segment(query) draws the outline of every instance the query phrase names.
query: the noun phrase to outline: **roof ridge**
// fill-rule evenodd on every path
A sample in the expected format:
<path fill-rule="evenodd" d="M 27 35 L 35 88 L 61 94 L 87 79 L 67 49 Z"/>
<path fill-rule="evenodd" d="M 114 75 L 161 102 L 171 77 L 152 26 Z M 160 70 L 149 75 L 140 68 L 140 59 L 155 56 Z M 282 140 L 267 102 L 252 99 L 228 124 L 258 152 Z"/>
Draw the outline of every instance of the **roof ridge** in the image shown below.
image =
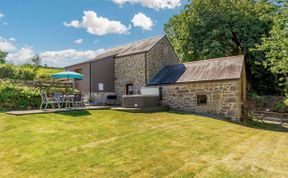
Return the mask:
<path fill-rule="evenodd" d="M 198 63 L 200 62 L 209 61 L 216 60 L 223 59 L 223 60 L 230 57 L 234 57 L 232 58 L 243 56 L 244 58 L 244 55 L 238 55 L 234 56 L 227 56 L 223 57 L 213 58 L 201 60 L 186 62 L 182 64 Z"/>
<path fill-rule="evenodd" d="M 166 35 L 161 34 L 163 35 L 158 35 L 142 39 L 137 40 L 123 44 L 120 44 L 109 48 L 104 51 L 105 52 L 109 50 L 111 50 L 117 48 L 126 46 L 137 43 L 151 39 L 159 37 L 161 39 Z M 96 58 L 98 56 L 97 54 Z"/>

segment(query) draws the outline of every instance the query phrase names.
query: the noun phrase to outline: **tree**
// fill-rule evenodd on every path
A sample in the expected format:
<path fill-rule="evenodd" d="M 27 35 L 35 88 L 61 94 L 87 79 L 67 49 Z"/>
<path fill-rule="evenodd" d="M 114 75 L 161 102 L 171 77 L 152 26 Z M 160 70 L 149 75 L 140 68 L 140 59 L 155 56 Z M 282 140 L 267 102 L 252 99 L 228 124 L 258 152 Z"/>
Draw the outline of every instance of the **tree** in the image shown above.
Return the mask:
<path fill-rule="evenodd" d="M 273 75 L 277 76 L 277 77 L 279 81 L 279 85 L 283 87 L 285 91 L 285 92 L 288 96 L 288 3 L 286 2 L 287 3 L 283 3 L 280 9 L 278 14 L 276 15 L 274 20 L 273 27 L 270 32 L 268 37 L 266 37 L 262 38 L 262 44 L 257 46 L 256 50 L 264 52 L 266 59 L 262 64 L 271 71 Z"/>
<path fill-rule="evenodd" d="M 253 88 L 259 92 L 271 94 L 277 90 L 273 84 L 277 81 L 270 71 L 266 69 L 261 65 L 256 65 L 256 59 L 260 61 L 265 60 L 265 57 L 251 51 L 251 49 L 256 47 L 256 45 L 261 43 L 261 38 L 268 35 L 272 27 L 274 14 L 277 14 L 279 7 L 277 3 L 266 0 L 192 0 L 180 14 L 171 18 L 167 24 L 165 24 L 164 29 L 168 37 L 175 48 L 182 61 L 182 62 L 206 59 L 211 58 L 227 56 L 244 54 L 246 62 L 247 74 L 248 79 Z M 258 58 L 255 57 L 256 54 Z"/>
<path fill-rule="evenodd" d="M 8 54 L 8 53 L 0 50 L 0 64 L 2 64 L 6 63 L 6 58 Z"/>
<path fill-rule="evenodd" d="M 42 60 L 39 55 L 36 55 L 34 56 L 30 59 L 31 65 L 36 67 L 40 67 L 41 65 Z"/>

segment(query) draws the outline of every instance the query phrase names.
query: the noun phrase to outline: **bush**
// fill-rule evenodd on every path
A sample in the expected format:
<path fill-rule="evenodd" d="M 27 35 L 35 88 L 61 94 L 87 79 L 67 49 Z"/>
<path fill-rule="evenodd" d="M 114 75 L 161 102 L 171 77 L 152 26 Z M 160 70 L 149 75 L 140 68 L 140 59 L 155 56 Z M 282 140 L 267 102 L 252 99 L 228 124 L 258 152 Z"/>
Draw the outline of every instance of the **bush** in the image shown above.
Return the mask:
<path fill-rule="evenodd" d="M 34 80 L 36 76 L 36 70 L 34 68 L 28 67 L 21 67 L 9 64 L 0 64 L 0 78 L 18 79 L 29 80 Z"/>
<path fill-rule="evenodd" d="M 280 112 L 283 113 L 288 112 L 288 107 L 285 103 L 285 101 L 280 101 L 276 103 L 275 103 L 272 108 L 272 111 L 276 112 Z"/>
<path fill-rule="evenodd" d="M 9 64 L 0 64 L 0 78 L 12 78 L 12 80 L 15 76 L 15 67 L 14 69 L 13 65 Z"/>
<path fill-rule="evenodd" d="M 7 110 L 28 109 L 37 108 L 39 107 L 41 102 L 40 91 L 39 89 L 25 86 L 18 84 L 14 84 L 8 81 L 1 81 L 0 86 L 0 110 Z"/>
<path fill-rule="evenodd" d="M 14 73 L 16 73 L 14 77 L 14 79 L 32 80 L 34 80 L 36 76 L 36 72 L 35 69 L 27 67 L 19 67 L 15 70 L 16 72 Z"/>
<path fill-rule="evenodd" d="M 260 96 L 255 93 L 248 93 L 248 110 L 251 111 L 264 111 L 283 112 L 288 112 L 288 102 L 287 97 L 285 101 L 285 97 L 281 96 Z"/>
<path fill-rule="evenodd" d="M 56 73 L 64 71 L 63 70 L 63 68 L 39 68 L 37 71 L 36 79 L 46 79 L 51 78 L 51 75 Z"/>
<path fill-rule="evenodd" d="M 288 97 L 287 100 L 286 98 L 284 102 L 287 107 L 288 107 Z"/>

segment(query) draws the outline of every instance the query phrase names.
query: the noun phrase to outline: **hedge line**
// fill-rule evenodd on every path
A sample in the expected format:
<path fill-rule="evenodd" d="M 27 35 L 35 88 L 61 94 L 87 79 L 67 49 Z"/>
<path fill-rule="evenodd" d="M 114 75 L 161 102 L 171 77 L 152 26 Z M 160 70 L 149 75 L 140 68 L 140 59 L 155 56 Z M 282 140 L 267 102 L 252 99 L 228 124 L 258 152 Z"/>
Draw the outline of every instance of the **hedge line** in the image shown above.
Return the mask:
<path fill-rule="evenodd" d="M 1 81 L 0 86 L 0 109 L 3 110 L 16 110 L 29 109 L 38 108 L 41 102 L 40 91 L 39 89 L 25 86 L 18 84 L 14 84 L 8 81 Z"/>
<path fill-rule="evenodd" d="M 31 80 L 33 80 L 36 76 L 36 69 L 28 67 L 18 67 L 14 65 L 8 64 L 0 64 L 0 78 L 20 79 Z"/>

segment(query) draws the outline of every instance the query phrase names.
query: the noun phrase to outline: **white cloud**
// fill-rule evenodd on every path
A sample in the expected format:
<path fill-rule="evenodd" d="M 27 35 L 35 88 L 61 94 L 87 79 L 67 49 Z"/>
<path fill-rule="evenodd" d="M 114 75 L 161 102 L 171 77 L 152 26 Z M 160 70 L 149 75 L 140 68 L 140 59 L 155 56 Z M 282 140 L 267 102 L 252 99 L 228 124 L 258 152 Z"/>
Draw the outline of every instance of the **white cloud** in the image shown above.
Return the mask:
<path fill-rule="evenodd" d="M 0 10 L 0 19 L 4 18 L 5 16 Z"/>
<path fill-rule="evenodd" d="M 1 37 L 0 38 L 0 50 L 7 52 L 15 51 L 16 49 L 16 47 L 13 42 L 15 42 L 11 39 L 5 39 Z"/>
<path fill-rule="evenodd" d="M 15 64 L 22 64 L 24 63 L 29 59 L 35 55 L 33 51 L 32 47 L 24 47 L 19 50 L 11 53 L 8 53 L 8 55 L 6 59 L 8 60 L 6 61 L 13 62 Z"/>
<path fill-rule="evenodd" d="M 9 41 L 11 41 L 15 42 L 17 40 L 14 38 L 9 38 Z"/>
<path fill-rule="evenodd" d="M 64 21 L 64 26 L 68 27 L 81 28 L 85 28 L 89 34 L 98 35 L 100 36 L 108 34 L 128 34 L 131 28 L 130 26 L 126 26 L 119 21 L 117 21 L 109 20 L 109 19 L 105 17 L 97 16 L 96 12 L 92 11 L 84 11 L 84 15 L 81 22 L 77 20 L 74 20 L 69 23 L 65 22 Z"/>
<path fill-rule="evenodd" d="M 126 3 L 137 4 L 139 4 L 145 7 L 151 8 L 156 10 L 163 9 L 173 9 L 180 6 L 181 5 L 181 1 L 179 0 L 112 0 L 113 2 L 117 4 L 122 5 Z"/>
<path fill-rule="evenodd" d="M 69 27 L 80 28 L 81 25 L 79 21 L 77 20 L 73 20 L 69 23 L 65 22 L 64 23 L 63 22 L 64 26 Z"/>
<path fill-rule="evenodd" d="M 73 43 L 76 44 L 82 44 L 83 43 L 83 39 L 76 39 L 78 40 L 74 40 Z"/>
<path fill-rule="evenodd" d="M 78 51 L 74 49 L 66 49 L 68 50 L 52 51 L 47 51 L 40 54 L 40 56 L 43 60 L 44 65 L 46 63 L 47 63 L 51 65 L 63 66 L 71 64 L 71 61 L 73 61 L 78 59 L 85 60 L 94 58 L 96 55 L 101 53 L 105 51 L 104 49 L 99 49 L 95 51 L 91 50 L 83 51 Z"/>
<path fill-rule="evenodd" d="M 152 20 L 151 19 L 151 18 L 140 12 L 137 14 L 135 14 L 135 15 L 131 21 L 135 27 L 140 27 L 144 30 L 152 30 L 153 25 L 154 25 Z"/>
<path fill-rule="evenodd" d="M 42 59 L 42 63 L 51 66 L 63 67 L 75 63 L 79 62 L 79 60 L 85 60 L 94 58 L 96 55 L 101 53 L 105 51 L 104 49 L 92 50 L 81 51 L 73 49 L 66 49 L 68 50 L 50 51 L 46 51 L 39 54 L 39 55 Z M 2 50 L 8 52 L 8 54 L 6 60 L 10 63 L 19 64 L 23 64 L 36 54 L 32 47 L 28 46 L 21 47 L 17 48 L 16 44 L 16 40 L 17 39 L 13 38 L 6 39 L 0 36 L 0 50 Z"/>

